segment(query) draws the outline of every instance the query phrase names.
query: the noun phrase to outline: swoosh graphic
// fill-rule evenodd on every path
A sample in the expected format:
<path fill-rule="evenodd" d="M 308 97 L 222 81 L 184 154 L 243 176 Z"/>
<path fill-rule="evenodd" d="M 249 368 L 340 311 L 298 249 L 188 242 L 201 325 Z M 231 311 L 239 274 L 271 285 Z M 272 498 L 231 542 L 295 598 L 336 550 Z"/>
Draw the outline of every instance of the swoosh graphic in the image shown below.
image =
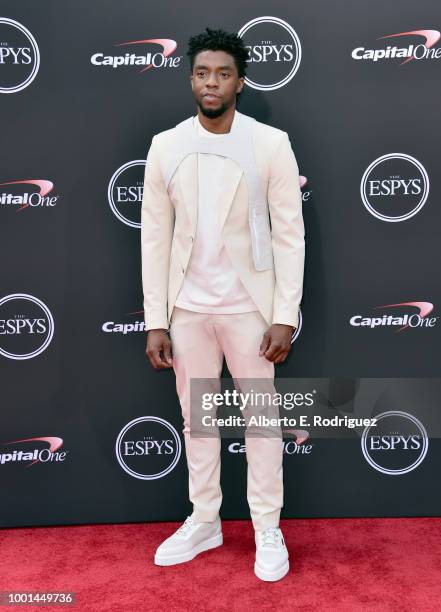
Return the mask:
<path fill-rule="evenodd" d="M 115 46 L 121 46 L 135 44 L 157 44 L 161 45 L 163 49 L 162 54 L 163 52 L 164 57 L 167 57 L 173 53 L 177 47 L 176 41 L 171 39 L 146 39 L 142 40 L 130 41 L 122 43 L 116 43 Z M 139 73 L 141 73 L 153 67 L 153 63 L 141 69 Z"/>
<path fill-rule="evenodd" d="M 424 43 L 425 47 L 429 49 L 435 45 L 439 41 L 441 37 L 441 33 L 436 30 L 415 30 L 406 32 L 388 35 L 380 37 L 377 40 L 399 36 L 412 35 L 422 36 L 426 39 Z M 408 58 L 399 65 L 405 64 L 416 58 L 412 57 Z"/>
<path fill-rule="evenodd" d="M 22 180 L 0 183 L 0 185 L 25 184 L 29 184 L 36 185 L 40 190 L 40 196 L 43 197 L 52 191 L 54 184 L 50 181 L 46 180 L 32 179 L 27 180 Z M 17 212 L 29 206 L 29 204 L 24 204 L 15 211 Z"/>
<path fill-rule="evenodd" d="M 290 434 L 294 435 L 296 438 L 295 442 L 299 445 L 305 442 L 309 437 L 309 432 L 305 430 L 297 429 L 285 429 L 284 431 L 283 429 L 283 434 L 289 433 Z"/>
<path fill-rule="evenodd" d="M 20 442 L 37 441 L 41 441 L 49 443 L 49 450 L 54 453 L 58 449 L 63 445 L 63 439 L 58 437 L 33 437 L 35 438 L 22 439 L 8 442 L 4 444 L 12 444 Z M 29 467 L 40 461 L 38 459 L 30 463 L 25 467 Z"/>
<path fill-rule="evenodd" d="M 432 303 L 426 302 L 406 302 L 402 303 L 391 304 L 380 306 L 374 307 L 377 309 L 404 306 L 410 306 L 419 309 L 419 317 L 424 318 L 433 311 L 434 306 Z M 395 333 L 402 331 L 410 325 L 405 325 L 396 331 Z"/>

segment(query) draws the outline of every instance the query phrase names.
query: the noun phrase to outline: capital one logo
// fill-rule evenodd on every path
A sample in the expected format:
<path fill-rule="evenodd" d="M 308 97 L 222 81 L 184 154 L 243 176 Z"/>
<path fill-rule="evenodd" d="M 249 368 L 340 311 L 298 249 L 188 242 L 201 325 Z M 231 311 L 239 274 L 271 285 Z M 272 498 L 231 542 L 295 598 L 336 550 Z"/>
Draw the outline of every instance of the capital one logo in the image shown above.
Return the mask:
<path fill-rule="evenodd" d="M 140 228 L 142 224 L 140 220 L 145 168 L 146 160 L 133 160 L 124 164 L 116 170 L 110 180 L 108 187 L 108 201 L 111 209 L 115 216 L 123 223 L 131 227 Z"/>
<path fill-rule="evenodd" d="M 386 475 L 402 475 L 410 472 L 420 465 L 426 456 L 428 448 L 428 437 L 427 432 L 421 421 L 411 414 L 397 410 L 376 414 L 376 425 L 369 426 L 364 429 L 361 440 L 361 448 L 365 459 L 372 468 Z"/>
<path fill-rule="evenodd" d="M 300 175 L 299 176 L 299 184 L 301 191 L 302 203 L 306 203 L 310 200 L 312 193 L 312 189 L 307 189 L 308 182 L 308 178 L 306 176 Z"/>
<path fill-rule="evenodd" d="M 429 177 L 423 165 L 416 159 L 408 154 L 400 153 L 391 153 L 382 156 L 373 161 L 364 172 L 360 186 L 360 191 L 362 202 L 368 212 L 378 219 L 387 222 L 401 222 L 409 219 L 421 211 L 427 200 L 429 192 Z"/>
<path fill-rule="evenodd" d="M 30 467 L 37 463 L 59 463 L 64 462 L 68 451 L 60 450 L 63 445 L 63 438 L 51 436 L 49 437 L 44 437 L 38 437 L 21 439 L 3 443 L 5 448 L 0 454 L 0 466 L 22 463 L 26 463 L 25 467 Z M 41 443 L 49 445 L 41 448 Z"/>
<path fill-rule="evenodd" d="M 108 333 L 115 333 L 125 335 L 130 334 L 136 332 L 145 332 L 146 324 L 144 320 L 144 310 L 134 311 L 127 314 L 136 319 L 129 322 L 125 321 L 123 322 L 107 321 L 103 323 L 101 328 L 103 332 Z"/>
<path fill-rule="evenodd" d="M 20 23 L 12 19 L 0 17 L 0 93 L 16 93 L 28 87 L 36 77 L 40 63 L 40 55 L 38 46 L 34 37 L 28 29 Z"/>
<path fill-rule="evenodd" d="M 122 48 L 122 53 L 116 53 L 106 54 L 102 52 L 94 53 L 91 57 L 91 64 L 97 67 L 117 69 L 121 67 L 134 66 L 142 67 L 138 72 L 141 74 L 152 68 L 175 68 L 179 67 L 182 56 L 172 57 L 172 53 L 176 50 L 177 44 L 175 40 L 164 38 L 153 38 L 151 39 L 134 40 L 121 43 L 116 43 L 114 47 L 128 47 L 128 50 Z"/>
<path fill-rule="evenodd" d="M 51 194 L 55 185 L 50 180 L 36 179 L 27 179 L 0 183 L 0 207 L 11 208 L 18 212 L 30 207 L 33 208 L 53 208 L 57 203 L 59 196 Z"/>
<path fill-rule="evenodd" d="M 29 359 L 37 356 L 47 349 L 53 337 L 54 331 L 54 322 L 52 314 L 48 307 L 39 298 L 26 294 L 18 293 L 8 295 L 0 299 L 0 354 L 10 359 L 19 360 Z"/>
<path fill-rule="evenodd" d="M 280 18 L 268 16 L 263 16 L 247 22 L 238 32 L 238 36 L 244 39 L 245 45 L 249 50 L 250 57 L 248 61 L 247 72 L 245 83 L 255 90 L 270 91 L 283 87 L 294 77 L 300 65 L 302 53 L 300 40 L 296 32 L 290 24 Z"/>
<path fill-rule="evenodd" d="M 287 455 L 307 455 L 311 454 L 314 444 L 304 444 L 305 439 L 300 440 L 288 440 L 290 441 L 283 440 L 283 453 Z M 228 452 L 232 454 L 237 454 L 246 453 L 246 445 L 236 442 L 229 444 L 228 448 Z"/>
<path fill-rule="evenodd" d="M 380 313 L 376 316 L 357 314 L 352 316 L 350 320 L 350 325 L 354 327 L 363 327 L 373 329 L 379 327 L 396 327 L 396 333 L 400 332 L 410 328 L 433 328 L 437 323 L 438 317 L 429 316 L 432 312 L 434 308 L 434 304 L 427 302 L 416 301 L 412 302 L 395 303 L 377 306 L 377 310 L 388 309 L 386 314 Z"/>
<path fill-rule="evenodd" d="M 167 421 L 159 417 L 151 416 L 143 416 L 131 421 L 122 429 L 117 438 L 115 448 L 117 460 L 123 470 L 133 477 L 144 480 L 154 480 L 164 477 L 172 471 L 179 461 L 181 453 L 181 440 L 175 428 Z"/>
<path fill-rule="evenodd" d="M 413 60 L 438 59 L 441 57 L 441 47 L 433 48 L 435 44 L 439 42 L 441 34 L 438 30 L 428 30 L 416 30 L 386 35 L 378 38 L 378 40 L 387 39 L 393 39 L 398 38 L 397 42 L 405 44 L 406 38 L 412 37 L 419 44 L 409 44 L 406 46 L 398 46 L 391 40 L 389 45 L 384 48 L 371 49 L 363 47 L 357 47 L 352 51 L 351 56 L 354 60 L 362 60 L 375 62 L 399 59 L 404 59 L 400 62 L 400 66 Z"/>

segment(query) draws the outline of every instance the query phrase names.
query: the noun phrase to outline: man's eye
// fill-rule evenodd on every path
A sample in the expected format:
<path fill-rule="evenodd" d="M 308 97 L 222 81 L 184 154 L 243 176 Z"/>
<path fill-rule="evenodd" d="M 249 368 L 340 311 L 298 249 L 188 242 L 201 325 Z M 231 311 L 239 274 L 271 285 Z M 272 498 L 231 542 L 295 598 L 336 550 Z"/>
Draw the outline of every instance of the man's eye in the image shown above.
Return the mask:
<path fill-rule="evenodd" d="M 197 72 L 198 76 L 202 76 L 205 74 L 202 72 L 198 72 L 198 74 Z"/>

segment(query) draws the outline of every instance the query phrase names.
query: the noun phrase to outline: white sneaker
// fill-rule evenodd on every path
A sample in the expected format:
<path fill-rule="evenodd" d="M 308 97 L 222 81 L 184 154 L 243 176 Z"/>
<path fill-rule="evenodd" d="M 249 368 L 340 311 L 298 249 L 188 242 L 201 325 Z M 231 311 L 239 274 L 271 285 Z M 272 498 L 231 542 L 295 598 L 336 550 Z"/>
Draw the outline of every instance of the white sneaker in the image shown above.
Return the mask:
<path fill-rule="evenodd" d="M 256 552 L 256 559 L 254 567 L 254 571 L 257 577 L 265 581 L 276 581 L 284 577 L 289 572 L 289 557 L 282 533 L 280 528 L 268 528 L 268 529 L 255 532 Z"/>
<path fill-rule="evenodd" d="M 202 552 L 219 546 L 223 544 L 223 537 L 221 527 L 221 522 L 219 517 L 213 522 L 195 523 L 192 516 L 188 516 L 183 524 L 168 538 L 157 548 L 154 559 L 155 565 L 168 566 L 192 560 L 197 555 Z"/>

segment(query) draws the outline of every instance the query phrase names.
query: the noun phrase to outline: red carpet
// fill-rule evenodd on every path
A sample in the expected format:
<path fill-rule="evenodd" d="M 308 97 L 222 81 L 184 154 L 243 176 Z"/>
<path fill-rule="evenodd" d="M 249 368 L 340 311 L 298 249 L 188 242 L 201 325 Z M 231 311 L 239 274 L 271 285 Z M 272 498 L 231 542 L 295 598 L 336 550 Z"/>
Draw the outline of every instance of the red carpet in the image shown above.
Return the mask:
<path fill-rule="evenodd" d="M 157 610 L 255 610 L 350 611 L 437 611 L 441 609 L 441 518 L 400 518 L 366 519 L 297 519 L 280 521 L 292 561 L 288 577 L 276 583 L 262 583 L 253 574 L 254 544 L 251 521 L 223 521 L 224 546 L 201 554 L 191 562 L 171 567 L 156 567 L 152 560 L 155 548 L 178 527 L 179 523 L 162 523 L 2 529 L 0 591 L 73 591 L 77 593 L 77 606 L 0 607 L 1 611 L 33 610 L 130 611 Z"/>

